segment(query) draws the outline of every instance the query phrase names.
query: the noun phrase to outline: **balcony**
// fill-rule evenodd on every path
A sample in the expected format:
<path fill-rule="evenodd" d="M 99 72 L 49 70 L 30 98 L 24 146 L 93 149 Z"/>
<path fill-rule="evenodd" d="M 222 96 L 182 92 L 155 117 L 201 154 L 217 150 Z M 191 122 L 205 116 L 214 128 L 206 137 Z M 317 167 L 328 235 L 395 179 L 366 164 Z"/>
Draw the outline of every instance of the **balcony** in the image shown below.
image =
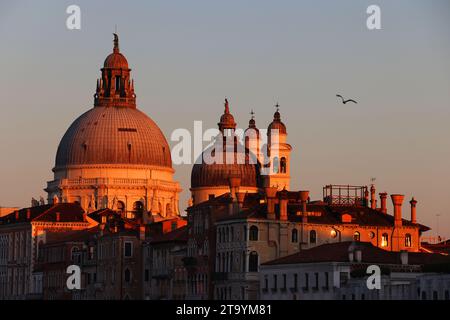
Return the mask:
<path fill-rule="evenodd" d="M 367 206 L 365 195 L 367 191 L 367 186 L 337 185 L 328 185 L 323 188 L 323 200 L 330 205 L 341 206 Z"/>

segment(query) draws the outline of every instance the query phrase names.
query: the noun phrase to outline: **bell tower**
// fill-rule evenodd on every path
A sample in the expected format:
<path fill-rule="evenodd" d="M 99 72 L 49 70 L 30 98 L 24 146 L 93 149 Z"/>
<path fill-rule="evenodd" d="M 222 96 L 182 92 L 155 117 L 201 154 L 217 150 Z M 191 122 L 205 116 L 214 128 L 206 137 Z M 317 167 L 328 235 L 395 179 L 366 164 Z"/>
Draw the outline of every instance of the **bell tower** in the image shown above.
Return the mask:
<path fill-rule="evenodd" d="M 287 142 L 287 130 L 285 125 L 281 120 L 281 116 L 279 110 L 279 104 L 275 105 L 276 109 L 273 120 L 269 125 L 267 133 L 268 137 L 268 150 L 270 162 L 270 167 L 266 168 L 268 173 L 265 177 L 265 185 L 269 187 L 275 187 L 279 190 L 290 190 L 290 155 L 292 148 Z"/>

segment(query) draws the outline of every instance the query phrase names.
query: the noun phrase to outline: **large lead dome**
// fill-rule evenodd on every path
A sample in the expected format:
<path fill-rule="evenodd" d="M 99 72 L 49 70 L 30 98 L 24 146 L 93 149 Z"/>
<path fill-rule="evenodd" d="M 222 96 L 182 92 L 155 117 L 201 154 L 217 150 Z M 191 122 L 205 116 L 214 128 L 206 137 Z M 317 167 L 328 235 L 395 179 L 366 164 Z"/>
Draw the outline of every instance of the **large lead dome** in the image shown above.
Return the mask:
<path fill-rule="evenodd" d="M 148 165 L 167 167 L 172 167 L 170 149 L 164 135 L 154 121 L 138 109 L 118 107 L 96 107 L 86 112 L 73 122 L 63 137 L 59 145 L 56 157 L 56 168 L 60 168 L 73 165 L 116 164 L 125 164 Z"/>
<path fill-rule="evenodd" d="M 86 112 L 73 122 L 61 140 L 57 152 L 55 170 L 62 169 L 69 166 L 86 165 L 140 165 L 166 167 L 172 168 L 170 150 L 168 144 L 163 134 L 155 122 L 142 112 L 136 109 L 136 97 L 128 63 L 124 55 L 120 53 L 118 36 L 114 34 L 114 45 L 113 52 L 106 58 L 102 70 L 102 77 L 97 82 L 97 87 L 95 95 L 94 108 Z"/>

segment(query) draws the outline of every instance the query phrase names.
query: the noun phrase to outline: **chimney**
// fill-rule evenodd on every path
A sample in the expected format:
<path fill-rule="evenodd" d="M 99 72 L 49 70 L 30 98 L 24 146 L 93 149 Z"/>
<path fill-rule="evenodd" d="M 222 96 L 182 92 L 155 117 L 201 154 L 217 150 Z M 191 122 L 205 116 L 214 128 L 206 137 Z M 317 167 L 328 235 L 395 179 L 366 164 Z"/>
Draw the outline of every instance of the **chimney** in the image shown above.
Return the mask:
<path fill-rule="evenodd" d="M 143 240 L 141 241 L 145 240 L 146 233 L 146 229 L 145 225 L 141 225 L 140 227 L 139 225 L 139 236 L 140 240 Z"/>
<path fill-rule="evenodd" d="M 56 212 L 56 221 L 59 222 L 60 220 L 60 213 L 58 212 Z"/>
<path fill-rule="evenodd" d="M 368 187 L 365 187 L 364 196 L 364 206 L 367 206 L 368 208 L 369 204 L 369 192 L 367 188 Z"/>
<path fill-rule="evenodd" d="M 387 214 L 387 193 L 385 192 L 379 194 L 380 198 L 381 206 L 380 211 L 383 213 Z"/>
<path fill-rule="evenodd" d="M 402 203 L 404 199 L 404 195 L 396 194 L 392 194 L 391 197 L 394 207 L 394 224 L 397 228 L 398 227 L 402 226 Z"/>
<path fill-rule="evenodd" d="M 356 262 L 361 262 L 362 260 L 362 250 L 360 249 L 356 249 L 354 255 Z"/>
<path fill-rule="evenodd" d="M 26 212 L 26 216 L 27 220 L 30 220 L 31 218 L 31 210 L 29 207 Z"/>
<path fill-rule="evenodd" d="M 280 220 L 283 221 L 287 221 L 288 219 L 287 204 L 288 206 L 288 194 L 286 190 L 282 190 L 284 191 L 279 192 L 279 208 Z"/>
<path fill-rule="evenodd" d="M 408 265 L 408 251 L 403 250 L 400 252 L 400 256 L 401 264 L 404 265 Z"/>
<path fill-rule="evenodd" d="M 241 178 L 236 176 L 230 176 L 229 179 L 229 183 L 231 198 L 232 196 L 233 201 L 237 201 L 236 196 L 238 195 L 235 195 L 239 192 L 239 188 L 241 183 Z"/>
<path fill-rule="evenodd" d="M 370 191 L 371 193 L 371 199 L 370 201 L 371 209 L 374 209 L 375 210 L 377 206 L 376 194 L 376 190 L 373 184 L 372 183 Z"/>
<path fill-rule="evenodd" d="M 247 193 L 240 192 L 238 193 L 237 193 L 238 209 L 240 211 L 242 210 L 246 194 Z"/>
<path fill-rule="evenodd" d="M 275 207 L 277 188 L 275 187 L 265 187 L 265 191 L 267 199 L 267 218 L 270 219 L 274 220 L 275 218 Z"/>
<path fill-rule="evenodd" d="M 411 223 L 415 224 L 417 223 L 416 216 L 416 207 L 417 201 L 413 198 L 415 197 L 413 197 L 410 202 L 411 208 Z"/>
<path fill-rule="evenodd" d="M 309 191 L 299 191 L 300 200 L 301 204 L 302 217 L 302 221 L 303 223 L 307 223 L 307 212 L 306 205 L 309 198 Z"/>

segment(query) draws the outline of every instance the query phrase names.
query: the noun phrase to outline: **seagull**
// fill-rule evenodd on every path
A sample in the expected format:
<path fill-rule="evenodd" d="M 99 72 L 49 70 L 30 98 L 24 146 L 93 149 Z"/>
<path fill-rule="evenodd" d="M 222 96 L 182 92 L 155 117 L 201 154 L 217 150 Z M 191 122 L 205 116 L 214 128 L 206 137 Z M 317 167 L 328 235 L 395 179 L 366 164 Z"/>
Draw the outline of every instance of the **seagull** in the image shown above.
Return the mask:
<path fill-rule="evenodd" d="M 344 99 L 341 95 L 337 94 L 336 96 L 341 98 L 342 99 L 342 103 L 345 104 L 348 102 L 352 102 L 356 104 L 358 103 L 356 101 L 352 99 L 344 100 Z"/>

